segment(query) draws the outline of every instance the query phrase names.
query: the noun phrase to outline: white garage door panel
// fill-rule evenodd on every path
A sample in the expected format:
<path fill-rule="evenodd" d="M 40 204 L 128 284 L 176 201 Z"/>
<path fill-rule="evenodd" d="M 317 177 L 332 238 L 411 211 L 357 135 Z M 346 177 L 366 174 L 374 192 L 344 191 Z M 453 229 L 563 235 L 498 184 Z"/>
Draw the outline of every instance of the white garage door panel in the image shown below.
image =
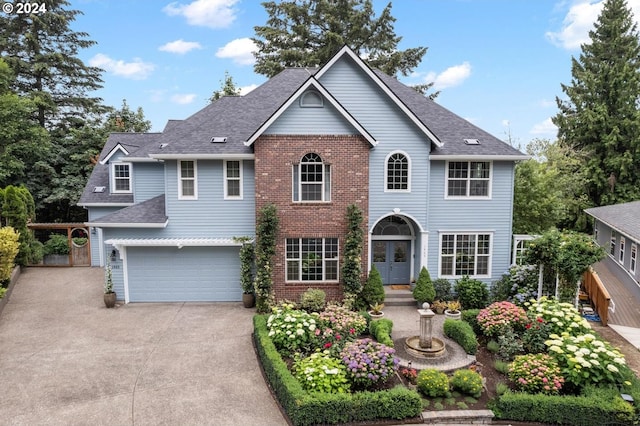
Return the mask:
<path fill-rule="evenodd" d="M 240 260 L 239 262 L 239 247 L 184 247 L 180 249 L 173 247 L 129 247 L 127 250 L 129 293 L 130 302 L 215 301 L 241 301 L 241 292 L 239 281 Z"/>

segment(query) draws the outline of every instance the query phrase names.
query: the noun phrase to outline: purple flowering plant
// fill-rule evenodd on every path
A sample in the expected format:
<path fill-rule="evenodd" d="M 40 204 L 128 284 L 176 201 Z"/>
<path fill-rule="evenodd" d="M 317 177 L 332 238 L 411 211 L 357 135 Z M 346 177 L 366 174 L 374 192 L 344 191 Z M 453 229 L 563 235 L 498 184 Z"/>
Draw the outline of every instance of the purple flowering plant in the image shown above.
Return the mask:
<path fill-rule="evenodd" d="M 369 338 L 365 338 L 348 343 L 341 352 L 341 358 L 347 368 L 347 374 L 354 386 L 366 389 L 384 382 L 388 379 L 393 376 L 398 367 L 398 360 L 395 356 L 395 349 L 388 347 Z"/>

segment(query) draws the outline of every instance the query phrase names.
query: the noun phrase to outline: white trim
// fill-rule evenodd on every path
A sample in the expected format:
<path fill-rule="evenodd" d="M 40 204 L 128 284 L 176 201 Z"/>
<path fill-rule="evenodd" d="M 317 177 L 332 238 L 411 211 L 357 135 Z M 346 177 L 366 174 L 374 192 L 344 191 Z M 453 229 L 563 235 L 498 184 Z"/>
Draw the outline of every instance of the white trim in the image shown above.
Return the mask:
<path fill-rule="evenodd" d="M 301 95 L 299 99 L 299 106 L 302 108 L 323 108 L 324 106 L 324 99 L 320 93 L 318 91 L 314 90 L 309 90 L 301 94 Z M 307 103 L 304 102 L 306 98 L 307 98 L 309 94 L 312 94 L 318 98 L 319 98 L 320 102 L 319 104 Z"/>
<path fill-rule="evenodd" d="M 178 200 L 198 200 L 198 181 L 197 160 L 178 160 L 176 164 L 176 172 L 178 180 Z M 181 172 L 181 162 L 192 162 L 193 164 L 194 175 L 193 178 L 183 178 Z M 193 181 L 194 189 L 194 195 L 183 195 L 183 180 L 188 181 Z"/>
<path fill-rule="evenodd" d="M 103 160 L 99 161 L 99 164 L 103 165 L 107 163 L 112 156 L 118 151 L 122 151 L 125 155 L 129 155 L 129 153 L 124 146 L 119 143 L 117 143 L 105 157 Z"/>
<path fill-rule="evenodd" d="M 251 160 L 255 159 L 255 154 L 226 154 L 222 153 L 220 154 L 149 154 L 151 158 L 155 159 L 164 160 L 199 160 L 197 159 L 206 160 L 222 160 L 226 159 L 235 160 Z"/>
<path fill-rule="evenodd" d="M 419 270 L 423 267 L 427 268 L 428 270 L 428 244 L 429 232 L 427 231 L 423 231 L 420 233 L 421 245 L 421 250 Z"/>
<path fill-rule="evenodd" d="M 518 161 L 527 160 L 532 157 L 528 155 L 516 155 L 518 154 L 510 155 L 471 155 L 455 154 L 457 155 L 449 154 L 440 155 L 436 154 L 430 154 L 428 159 L 433 161 L 440 160 L 447 161 L 445 160 L 458 161 Z"/>
<path fill-rule="evenodd" d="M 126 246 L 122 246 L 119 250 L 120 254 L 120 257 L 122 261 L 122 271 L 124 288 L 125 298 L 125 304 L 128 304 L 130 301 L 129 287 L 128 266 L 128 257 L 127 253 Z"/>
<path fill-rule="evenodd" d="M 110 192 L 113 194 L 128 194 L 133 192 L 133 168 L 131 164 L 127 162 L 116 162 L 110 163 Z M 116 190 L 116 181 L 115 170 L 116 166 L 127 166 L 128 170 L 128 174 L 129 190 Z M 124 180 L 125 178 L 120 177 L 119 179 Z"/>
<path fill-rule="evenodd" d="M 411 157 L 405 151 L 399 150 L 394 150 L 387 154 L 385 158 L 384 167 L 384 175 L 383 179 L 384 183 L 384 192 L 393 193 L 411 193 L 411 176 L 412 166 Z M 400 154 L 404 156 L 407 162 L 407 189 L 388 189 L 388 163 L 390 158 L 396 154 Z"/>
<path fill-rule="evenodd" d="M 443 143 L 438 139 L 398 97 L 372 70 L 358 55 L 345 45 L 342 49 L 327 62 L 313 77 L 319 80 L 344 54 L 349 55 L 354 61 L 374 82 L 407 116 L 437 147 L 442 147 Z"/>
<path fill-rule="evenodd" d="M 127 157 L 127 161 L 129 162 L 146 163 L 155 163 L 160 162 L 159 160 L 154 158 L 148 157 Z"/>
<path fill-rule="evenodd" d="M 636 242 L 631 244 L 630 257 L 630 261 L 629 272 L 633 275 L 635 275 L 637 268 L 638 257 L 637 254 L 638 251 Z M 633 265 L 633 270 L 632 268 Z"/>
<path fill-rule="evenodd" d="M 97 229 L 96 234 L 97 234 L 98 242 L 99 266 L 104 268 L 105 264 L 104 242 L 104 240 L 102 228 L 98 228 L 94 227 L 94 229 Z"/>
<path fill-rule="evenodd" d="M 295 203 L 330 203 L 332 199 L 332 188 L 331 181 L 332 177 L 331 170 L 331 165 L 326 163 L 322 156 L 313 151 L 310 151 L 303 155 L 300 162 L 291 165 L 292 175 L 292 201 Z M 306 156 L 312 154 L 321 159 L 322 169 L 322 192 L 321 190 L 322 200 L 302 200 L 302 194 L 303 183 L 302 180 L 302 164 L 317 164 L 319 163 L 305 162 L 302 161 Z M 312 183 L 308 182 L 304 182 L 305 185 L 310 185 L 319 184 L 316 182 Z M 328 189 L 329 197 L 325 197 Z M 297 200 L 295 196 L 297 192 Z M 328 180 L 326 174 L 328 173 Z M 298 186 L 296 189 L 294 185 Z"/>
<path fill-rule="evenodd" d="M 487 274 L 469 275 L 470 278 L 479 279 L 486 279 L 492 277 L 492 266 L 494 251 L 493 247 L 495 238 L 495 231 L 491 230 L 438 230 L 438 252 L 437 256 L 438 266 L 438 278 L 455 279 L 461 278 L 464 275 L 455 275 L 455 258 L 456 254 L 455 239 L 454 242 L 454 254 L 453 275 L 442 275 L 442 235 L 454 235 L 456 239 L 458 235 L 476 235 L 474 258 L 474 269 L 477 269 L 477 253 L 478 235 L 490 235 L 487 270 Z"/>
<path fill-rule="evenodd" d="M 236 246 L 240 247 L 243 243 L 233 238 L 113 238 L 105 241 L 105 244 L 113 245 L 116 249 L 120 250 L 120 247 L 176 247 L 180 248 L 185 247 L 200 246 L 212 247 L 223 246 Z"/>
<path fill-rule="evenodd" d="M 445 174 L 444 179 L 445 184 L 444 193 L 444 199 L 449 200 L 492 200 L 492 187 L 494 166 L 493 161 L 476 161 L 470 160 L 468 161 L 446 161 L 444 171 Z M 449 184 L 450 180 L 455 181 L 461 181 L 464 179 L 449 178 L 449 164 L 452 162 L 467 163 L 467 178 L 465 179 L 466 183 L 466 195 L 448 195 Z M 489 163 L 489 178 L 479 178 L 471 179 L 471 169 L 470 162 L 482 163 L 483 162 Z M 472 180 L 481 181 L 488 181 L 487 195 L 477 196 L 469 195 L 471 189 L 470 184 Z"/>
<path fill-rule="evenodd" d="M 136 203 L 113 203 L 106 202 L 102 203 L 78 203 L 77 205 L 81 207 L 126 207 L 134 205 Z M 89 222 L 85 222 L 86 225 Z"/>
<path fill-rule="evenodd" d="M 382 215 L 378 217 L 376 221 L 373 222 L 371 227 L 369 228 L 368 233 L 372 235 L 373 231 L 378 223 L 383 219 L 390 216 L 402 216 L 411 219 L 418 227 L 419 232 L 423 233 L 428 231 L 424 229 L 419 221 L 412 215 L 408 213 L 402 211 L 397 207 L 390 212 Z M 413 229 L 413 226 L 411 226 L 412 232 L 412 236 L 416 237 L 415 236 L 416 230 Z"/>
<path fill-rule="evenodd" d="M 168 224 L 169 220 L 168 219 L 164 222 L 150 223 L 144 223 L 126 222 L 122 223 L 108 222 L 86 222 L 86 225 L 95 227 L 104 228 L 165 228 Z"/>
<path fill-rule="evenodd" d="M 607 227 L 612 231 L 614 231 L 621 235 L 626 237 L 632 241 L 640 242 L 637 237 L 635 237 L 631 235 L 627 232 L 623 231 L 618 227 L 609 223 L 609 222 L 603 220 L 586 211 L 587 209 L 584 210 L 584 212 L 590 216 L 596 221 L 598 221 L 603 224 Z M 608 250 L 607 253 L 609 253 Z"/>
<path fill-rule="evenodd" d="M 281 107 L 252 134 L 244 144 L 247 146 L 251 146 L 288 108 L 310 87 L 312 86 L 328 100 L 331 104 L 372 146 L 376 146 L 377 142 L 373 136 L 330 94 L 312 75 Z"/>
<path fill-rule="evenodd" d="M 285 283 L 302 283 L 306 284 L 313 283 L 339 283 L 340 279 L 340 270 L 341 266 L 340 257 L 340 238 L 336 237 L 286 237 L 284 240 L 284 258 L 284 265 Z M 303 239 L 322 239 L 322 255 L 321 259 L 322 265 L 322 280 L 302 280 L 302 264 L 303 262 L 302 257 L 303 253 L 302 244 Z M 297 240 L 298 246 L 299 258 L 291 259 L 287 257 L 287 239 Z M 325 258 L 326 248 L 326 240 L 335 238 L 337 247 L 337 258 Z M 297 274 L 300 279 L 296 280 L 289 280 L 288 275 L 288 265 L 289 261 L 298 262 L 298 270 Z M 327 270 L 326 265 L 326 261 L 336 262 L 336 279 L 326 279 L 326 274 Z"/>
<path fill-rule="evenodd" d="M 232 160 L 224 159 L 223 162 L 223 196 L 225 200 L 243 200 L 243 188 L 244 184 L 243 173 L 243 160 Z M 228 195 L 228 183 L 229 179 L 227 175 L 227 163 L 231 161 L 239 163 L 239 178 L 230 178 L 233 180 L 239 180 L 239 195 L 232 196 Z"/>

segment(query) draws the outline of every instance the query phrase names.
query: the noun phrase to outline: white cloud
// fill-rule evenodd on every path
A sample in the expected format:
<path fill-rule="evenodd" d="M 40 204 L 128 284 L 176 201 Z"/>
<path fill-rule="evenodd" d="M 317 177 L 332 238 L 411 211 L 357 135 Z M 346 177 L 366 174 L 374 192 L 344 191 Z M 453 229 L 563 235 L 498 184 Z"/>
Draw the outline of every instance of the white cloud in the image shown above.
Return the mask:
<path fill-rule="evenodd" d="M 231 58 L 236 64 L 243 65 L 252 65 L 255 61 L 255 59 L 252 52 L 256 50 L 256 44 L 249 38 L 241 38 L 233 40 L 222 47 L 218 49 L 215 56 L 219 58 Z"/>
<path fill-rule="evenodd" d="M 466 61 L 459 65 L 451 66 L 439 74 L 432 72 L 428 73 L 425 78 L 425 82 L 433 82 L 434 84 L 433 89 L 440 90 L 450 87 L 458 86 L 471 75 L 471 65 Z"/>
<path fill-rule="evenodd" d="M 557 133 L 557 127 L 553 123 L 550 117 L 543 121 L 534 125 L 529 133 L 533 135 L 542 136 L 542 135 L 555 137 Z"/>
<path fill-rule="evenodd" d="M 240 95 L 244 96 L 245 95 L 253 90 L 259 86 L 256 84 L 252 84 L 248 86 L 239 87 Z"/>
<path fill-rule="evenodd" d="M 170 16 L 184 16 L 189 25 L 210 27 L 215 29 L 228 27 L 232 24 L 236 17 L 237 10 L 232 7 L 239 0 L 195 0 L 185 5 L 174 1 L 163 8 L 163 12 Z"/>
<path fill-rule="evenodd" d="M 175 41 L 169 42 L 159 47 L 159 50 L 178 54 L 184 54 L 192 50 L 197 49 L 203 49 L 199 42 L 188 42 L 180 39 Z"/>
<path fill-rule="evenodd" d="M 501 123 L 503 127 L 508 127 L 506 128 L 510 127 L 510 120 L 506 119 L 502 119 L 504 120 L 501 120 Z"/>
<path fill-rule="evenodd" d="M 99 53 L 89 60 L 89 65 L 92 66 L 101 68 L 110 73 L 125 78 L 137 80 L 142 80 L 147 78 L 155 68 L 154 64 L 145 62 L 138 58 L 134 58 L 132 62 L 125 62 L 122 60 L 115 60 L 104 54 Z"/>
<path fill-rule="evenodd" d="M 543 108 L 547 108 L 556 107 L 557 105 L 556 101 L 555 100 L 541 99 L 538 103 L 539 106 Z"/>
<path fill-rule="evenodd" d="M 192 103 L 195 99 L 197 95 L 195 94 L 176 94 L 171 97 L 172 102 L 183 105 Z"/>
<path fill-rule="evenodd" d="M 565 49 L 576 49 L 580 48 L 581 44 L 590 42 L 588 32 L 594 28 L 594 24 L 602 10 L 604 1 L 584 0 L 575 0 L 563 20 L 562 27 L 559 31 L 555 32 L 550 31 L 545 34 L 548 39 L 554 44 Z M 628 5 L 632 10 L 634 15 L 634 19 L 637 23 L 640 16 L 640 0 L 628 0 Z"/>

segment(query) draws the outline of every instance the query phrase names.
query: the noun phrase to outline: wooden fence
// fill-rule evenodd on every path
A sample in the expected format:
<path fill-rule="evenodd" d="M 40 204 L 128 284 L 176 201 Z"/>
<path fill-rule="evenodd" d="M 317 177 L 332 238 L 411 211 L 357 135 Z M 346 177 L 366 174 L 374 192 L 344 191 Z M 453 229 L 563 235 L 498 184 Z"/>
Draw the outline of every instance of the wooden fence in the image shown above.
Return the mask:
<path fill-rule="evenodd" d="M 607 290 L 604 286 L 597 273 L 590 267 L 583 275 L 583 286 L 591 301 L 594 306 L 594 310 L 598 313 L 603 326 L 607 326 L 609 306 L 611 298 Z"/>

